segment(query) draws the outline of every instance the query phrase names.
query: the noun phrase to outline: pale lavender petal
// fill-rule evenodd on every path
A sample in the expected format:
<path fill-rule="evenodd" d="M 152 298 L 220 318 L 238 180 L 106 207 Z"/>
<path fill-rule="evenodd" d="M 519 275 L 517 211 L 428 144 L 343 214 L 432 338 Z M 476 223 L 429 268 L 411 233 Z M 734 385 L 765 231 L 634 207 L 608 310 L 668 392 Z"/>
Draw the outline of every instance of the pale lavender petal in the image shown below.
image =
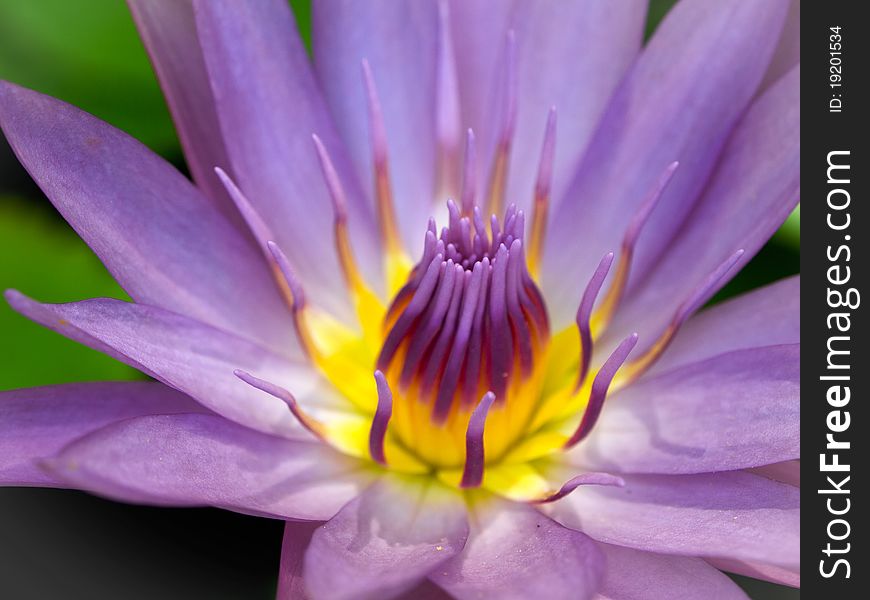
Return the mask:
<path fill-rule="evenodd" d="M 327 520 L 360 491 L 368 480 L 363 464 L 318 442 L 293 441 L 260 433 L 213 415 L 184 414 L 140 417 L 109 425 L 70 444 L 47 464 L 55 475 L 76 486 L 98 494 L 125 501 L 164 505 L 209 505 L 257 515 L 312 520 Z"/>
<path fill-rule="evenodd" d="M 581 0 L 570 2 L 516 2 L 512 25 L 516 33 L 518 69 L 517 121 L 508 178 L 507 199 L 524 210 L 531 207 L 539 150 L 549 109 L 554 105 L 559 112 L 558 129 L 551 193 L 554 207 L 562 200 L 577 166 L 613 91 L 640 50 L 646 13 L 646 0 L 633 0 L 617 2 L 600 2 L 596 0 Z"/>
<path fill-rule="evenodd" d="M 453 596 L 450 595 L 441 588 L 429 580 L 425 580 L 417 586 L 398 598 L 401 600 L 454 600 Z"/>
<path fill-rule="evenodd" d="M 415 478 L 384 477 L 348 504 L 332 519 L 315 532 L 305 557 L 304 576 L 307 589 L 313 600 L 351 598 L 391 598 L 413 587 L 447 560 L 457 555 L 464 547 L 468 533 L 465 502 L 456 491 L 445 487 L 429 477 Z"/>
<path fill-rule="evenodd" d="M 238 213 L 214 173 L 214 166 L 229 166 L 224 140 L 220 132 L 215 103 L 197 36 L 192 3 L 188 0 L 126 0 L 161 85 L 174 121 L 191 175 L 197 184 L 221 209 L 226 216 L 241 225 Z"/>
<path fill-rule="evenodd" d="M 322 379 L 307 363 L 289 360 L 233 335 L 183 316 L 153 307 L 108 299 L 98 299 L 66 304 L 40 304 L 16 292 L 7 292 L 7 299 L 17 311 L 61 334 L 106 353 L 191 396 L 207 407 L 229 419 L 258 430 L 286 436 L 310 438 L 292 415 L 287 404 L 253 388 L 234 376 L 234 369 L 243 369 L 291 390 L 303 408 L 316 416 L 318 411 L 340 407 L 343 401 L 323 385 Z"/>
<path fill-rule="evenodd" d="M 620 391 L 607 403 L 597 424 L 590 436 L 566 456 L 571 463 L 585 468 L 621 473 L 701 473 L 755 467 L 797 458 L 800 453 L 800 344 L 793 344 L 735 351 L 687 365 L 631 385 Z"/>
<path fill-rule="evenodd" d="M 304 553 L 310 543 L 311 538 L 316 528 L 320 526 L 321 522 L 300 522 L 288 521 L 285 525 L 281 554 L 278 581 L 277 600 L 301 600 L 307 597 L 302 576 Z"/>
<path fill-rule="evenodd" d="M 0 124 L 16 155 L 64 217 L 107 266 L 111 273 L 134 300 L 182 313 L 276 348 L 293 335 L 293 324 L 266 265 L 252 244 L 244 238 L 186 178 L 139 142 L 107 124 L 65 103 L 8 83 L 0 82 Z"/>
<path fill-rule="evenodd" d="M 493 114 L 493 90 L 497 88 L 497 70 L 505 45 L 505 37 L 513 25 L 514 0 L 495 2 L 487 0 L 448 0 L 457 66 L 457 75 L 460 92 L 460 107 L 463 126 L 474 131 L 476 140 L 478 199 L 482 198 L 481 193 L 485 189 L 496 132 L 497 123 Z M 538 134 L 543 134 L 543 120 Z M 487 149 L 484 153 L 483 144 Z M 540 148 L 539 140 L 536 146 Z"/>
<path fill-rule="evenodd" d="M 746 251 L 729 274 L 707 293 L 708 298 L 747 262 L 773 234 L 792 211 L 799 199 L 800 139 L 799 67 L 797 67 L 754 102 L 736 128 L 702 197 L 677 237 L 658 260 L 655 267 L 647 270 L 645 279 L 629 290 L 606 337 L 617 339 L 622 331 L 640 330 L 641 338 L 651 344 L 670 320 L 675 304 L 703 279 L 723 258 L 739 247 Z"/>
<path fill-rule="evenodd" d="M 662 555 L 609 544 L 598 544 L 606 558 L 607 566 L 603 584 L 596 600 L 696 600 L 701 597 L 716 600 L 746 600 L 747 596 L 733 581 L 703 560 L 695 558 Z"/>
<path fill-rule="evenodd" d="M 197 30 L 217 107 L 218 117 L 237 184 L 257 210 L 261 217 L 273 227 L 278 243 L 288 255 L 306 287 L 319 304 L 341 316 L 352 315 L 333 242 L 333 208 L 310 135 L 317 134 L 329 152 L 347 194 L 350 229 L 358 262 L 370 277 L 379 272 L 378 248 L 371 208 L 360 189 L 315 80 L 309 58 L 298 34 L 289 5 L 283 0 L 264 0 L 238 3 L 232 0 L 194 0 Z"/>
<path fill-rule="evenodd" d="M 800 459 L 796 459 L 767 465 L 750 469 L 748 471 L 764 477 L 800 488 Z"/>
<path fill-rule="evenodd" d="M 645 376 L 650 377 L 689 363 L 699 362 L 708 358 L 730 351 L 769 345 L 800 343 L 800 276 L 794 276 L 744 294 L 714 306 L 699 313 L 687 321 L 666 351 Z"/>
<path fill-rule="evenodd" d="M 436 90 L 439 22 L 437 2 L 390 2 L 360 3 L 353 0 L 322 0 L 312 5 L 312 40 L 315 71 L 338 129 L 348 148 L 356 176 L 366 190 L 374 191 L 374 171 L 369 119 L 365 116 L 366 94 L 361 71 L 361 60 L 366 59 L 371 67 L 383 113 L 392 190 L 399 225 L 406 247 L 416 248 L 420 235 L 436 207 L 440 210 L 444 200 L 436 202 L 437 143 L 436 128 L 437 101 Z M 460 141 L 463 130 L 457 126 L 455 133 Z M 458 198 L 458 190 L 452 189 L 452 197 Z"/>
<path fill-rule="evenodd" d="M 761 89 L 765 90 L 800 62 L 800 0 L 791 0 L 787 17 L 777 47 L 761 85 Z"/>
<path fill-rule="evenodd" d="M 508 180 L 508 201 L 523 209 L 531 207 L 539 151 L 550 107 L 555 106 L 559 112 L 559 119 L 552 188 L 554 201 L 561 198 L 611 94 L 640 48 L 647 5 L 643 0 L 610 3 L 586 0 L 571 2 L 489 2 L 458 0 L 450 3 L 458 67 L 463 124 L 475 130 L 481 143 L 478 180 L 482 192 L 485 188 L 497 137 L 498 68 L 507 30 L 514 29 L 517 46 L 517 119 Z"/>
<path fill-rule="evenodd" d="M 52 456 L 71 441 L 111 423 L 138 416 L 158 414 L 191 413 L 205 410 L 186 395 L 158 383 L 142 382 L 103 382 L 61 385 L 0 392 L 0 485 L 53 487 L 65 485 L 38 466 L 40 461 Z"/>
<path fill-rule="evenodd" d="M 693 475 L 624 476 L 626 485 L 622 487 L 587 486 L 553 505 L 552 516 L 564 525 L 581 530 L 599 541 L 658 553 L 734 559 L 793 569 L 799 567 L 800 513 L 799 489 L 743 472 Z"/>
<path fill-rule="evenodd" d="M 531 506 L 492 498 L 475 505 L 468 542 L 460 555 L 434 570 L 430 578 L 459 600 L 489 597 L 496 589 L 499 598 L 520 600 L 528 598 L 574 598 L 578 600 L 591 598 L 598 588 L 605 569 L 604 557 L 594 541 L 582 533 L 563 527 Z"/>
<path fill-rule="evenodd" d="M 683 0 L 670 11 L 611 99 L 563 202 L 553 212 L 542 271 L 545 292 L 553 305 L 555 323 L 568 323 L 582 288 L 600 256 L 618 246 L 627 225 L 662 171 L 675 160 L 681 164 L 638 240 L 633 278 L 638 277 L 667 245 L 691 209 L 711 173 L 729 134 L 757 89 L 773 51 L 787 8 L 787 0 L 762 2 Z M 782 142 L 789 152 L 798 145 Z"/>
<path fill-rule="evenodd" d="M 789 569 L 763 564 L 744 561 L 725 559 L 708 559 L 709 563 L 717 568 L 725 571 L 796 588 L 800 588 L 800 568 L 795 568 Z"/>

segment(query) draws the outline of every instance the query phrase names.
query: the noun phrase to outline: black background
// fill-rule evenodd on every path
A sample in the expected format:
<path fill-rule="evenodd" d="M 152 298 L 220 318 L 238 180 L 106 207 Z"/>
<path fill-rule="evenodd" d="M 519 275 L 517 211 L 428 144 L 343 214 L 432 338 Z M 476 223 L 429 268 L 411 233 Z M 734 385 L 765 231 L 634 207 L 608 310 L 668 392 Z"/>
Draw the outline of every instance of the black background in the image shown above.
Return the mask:
<path fill-rule="evenodd" d="M 47 489 L 5 488 L 0 491 L 0 598 L 8 600 L 121 598 L 125 599 L 274 598 L 283 530 L 283 521 L 250 517 L 216 509 L 173 509 L 123 505 L 74 491 Z"/>

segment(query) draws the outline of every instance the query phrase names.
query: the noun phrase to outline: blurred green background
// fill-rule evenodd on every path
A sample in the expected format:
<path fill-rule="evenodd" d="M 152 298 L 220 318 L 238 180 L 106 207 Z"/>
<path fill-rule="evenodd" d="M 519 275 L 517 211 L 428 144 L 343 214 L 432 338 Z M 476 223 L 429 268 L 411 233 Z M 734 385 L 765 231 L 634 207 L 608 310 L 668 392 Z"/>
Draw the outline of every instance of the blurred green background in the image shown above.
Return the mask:
<path fill-rule="evenodd" d="M 125 130 L 184 170 L 183 158 L 165 103 L 123 0 L 0 0 L 0 77 L 68 101 Z M 16 161 L 0 135 L 0 288 L 16 288 L 42 301 L 60 302 L 99 296 L 126 297 L 92 253 L 58 215 Z M 0 301 L 0 390 L 73 381 L 133 379 L 142 377 L 136 371 L 25 320 Z M 799 209 L 746 269 L 717 296 L 717 300 L 799 271 Z M 797 593 L 741 580 L 756 598 L 795 598 Z M 293 5 L 304 39 L 309 40 L 310 0 L 293 0 Z M 674 0 L 653 0 L 650 9 L 648 35 L 671 6 Z"/>

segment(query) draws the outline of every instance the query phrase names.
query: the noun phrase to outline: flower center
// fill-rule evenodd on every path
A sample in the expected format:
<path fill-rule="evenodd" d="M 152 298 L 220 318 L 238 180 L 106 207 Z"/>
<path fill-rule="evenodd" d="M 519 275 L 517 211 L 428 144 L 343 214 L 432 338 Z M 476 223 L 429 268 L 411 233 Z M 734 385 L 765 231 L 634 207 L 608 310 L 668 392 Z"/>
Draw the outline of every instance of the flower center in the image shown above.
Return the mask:
<path fill-rule="evenodd" d="M 363 76 L 369 109 L 375 203 L 384 247 L 384 276 L 391 301 L 388 307 L 360 273 L 352 248 L 344 188 L 325 146 L 313 135 L 314 145 L 333 206 L 336 252 L 361 327 L 353 330 L 307 302 L 292 266 L 243 194 L 222 171 L 223 182 L 261 244 L 295 320 L 299 341 L 322 376 L 354 407 L 337 411 L 298 405 L 290 392 L 245 372 L 237 373 L 244 381 L 285 401 L 302 425 L 338 449 L 399 471 L 433 473 L 447 483 L 464 487 L 485 486 L 507 496 L 526 499 L 557 498 L 580 484 L 572 479 L 555 494 L 542 474 L 548 455 L 583 441 L 595 424 L 612 381 L 638 340 L 634 333 L 619 343 L 606 360 L 592 358 L 595 340 L 607 326 L 623 294 L 638 236 L 678 165 L 671 163 L 632 217 L 621 244 L 611 283 L 596 309 L 596 302 L 614 261 L 614 253 L 605 254 L 580 299 L 575 323 L 551 334 L 546 305 L 533 277 L 538 271 L 547 224 L 557 116 L 552 108 L 547 118 L 526 244 L 524 213 L 510 206 L 501 221 L 515 113 L 513 86 L 507 85 L 500 136 L 490 168 L 485 204 L 491 217 L 487 223 L 476 203 L 474 134 L 468 130 L 459 206 L 448 201 L 448 225 L 439 232 L 430 219 L 421 259 L 413 265 L 398 234 L 387 156 L 386 131 L 370 66 L 363 60 Z M 621 384 L 642 374 L 667 346 L 680 326 L 740 256 L 740 251 L 727 260 L 679 306 L 669 327 L 620 373 Z M 505 82 L 513 81 L 513 35 L 507 35 Z"/>
<path fill-rule="evenodd" d="M 426 232 L 423 255 L 388 309 L 384 326 L 387 332 L 377 360 L 377 368 L 384 373 L 393 390 L 393 427 L 398 443 L 428 464 L 440 467 L 462 467 L 466 457 L 466 433 L 473 410 L 488 391 L 494 393 L 494 403 L 488 414 L 485 443 L 490 460 L 500 457 L 527 429 L 541 389 L 543 357 L 549 338 L 549 326 L 543 299 L 527 270 L 523 243 L 524 213 L 510 208 L 501 223 L 493 216 L 488 232 L 479 210 L 463 217 L 454 203 L 448 203 L 449 223 L 437 236 L 434 221 Z"/>

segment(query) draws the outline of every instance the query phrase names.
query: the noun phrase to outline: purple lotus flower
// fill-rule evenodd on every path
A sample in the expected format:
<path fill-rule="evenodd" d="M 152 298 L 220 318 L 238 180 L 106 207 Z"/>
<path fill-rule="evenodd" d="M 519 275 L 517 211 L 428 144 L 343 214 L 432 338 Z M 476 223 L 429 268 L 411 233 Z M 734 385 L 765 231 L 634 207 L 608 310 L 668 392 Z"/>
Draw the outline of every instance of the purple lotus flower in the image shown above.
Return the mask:
<path fill-rule="evenodd" d="M 718 568 L 798 585 L 798 279 L 789 279 L 693 315 L 774 233 L 797 202 L 799 161 L 798 58 L 786 0 L 760 2 L 681 0 L 643 49 L 644 2 L 314 2 L 312 65 L 284 0 L 129 0 L 169 102 L 196 186 L 129 136 L 66 104 L 5 82 L 0 85 L 0 124 L 18 157 L 60 211 L 136 302 L 100 299 L 51 306 L 8 291 L 8 302 L 27 317 L 142 370 L 159 382 L 82 384 L 5 392 L 0 400 L 0 482 L 9 485 L 65 486 L 135 503 L 210 506 L 287 520 L 278 593 L 284 597 L 387 598 L 408 592 L 466 598 L 738 598 L 744 595 Z"/>

